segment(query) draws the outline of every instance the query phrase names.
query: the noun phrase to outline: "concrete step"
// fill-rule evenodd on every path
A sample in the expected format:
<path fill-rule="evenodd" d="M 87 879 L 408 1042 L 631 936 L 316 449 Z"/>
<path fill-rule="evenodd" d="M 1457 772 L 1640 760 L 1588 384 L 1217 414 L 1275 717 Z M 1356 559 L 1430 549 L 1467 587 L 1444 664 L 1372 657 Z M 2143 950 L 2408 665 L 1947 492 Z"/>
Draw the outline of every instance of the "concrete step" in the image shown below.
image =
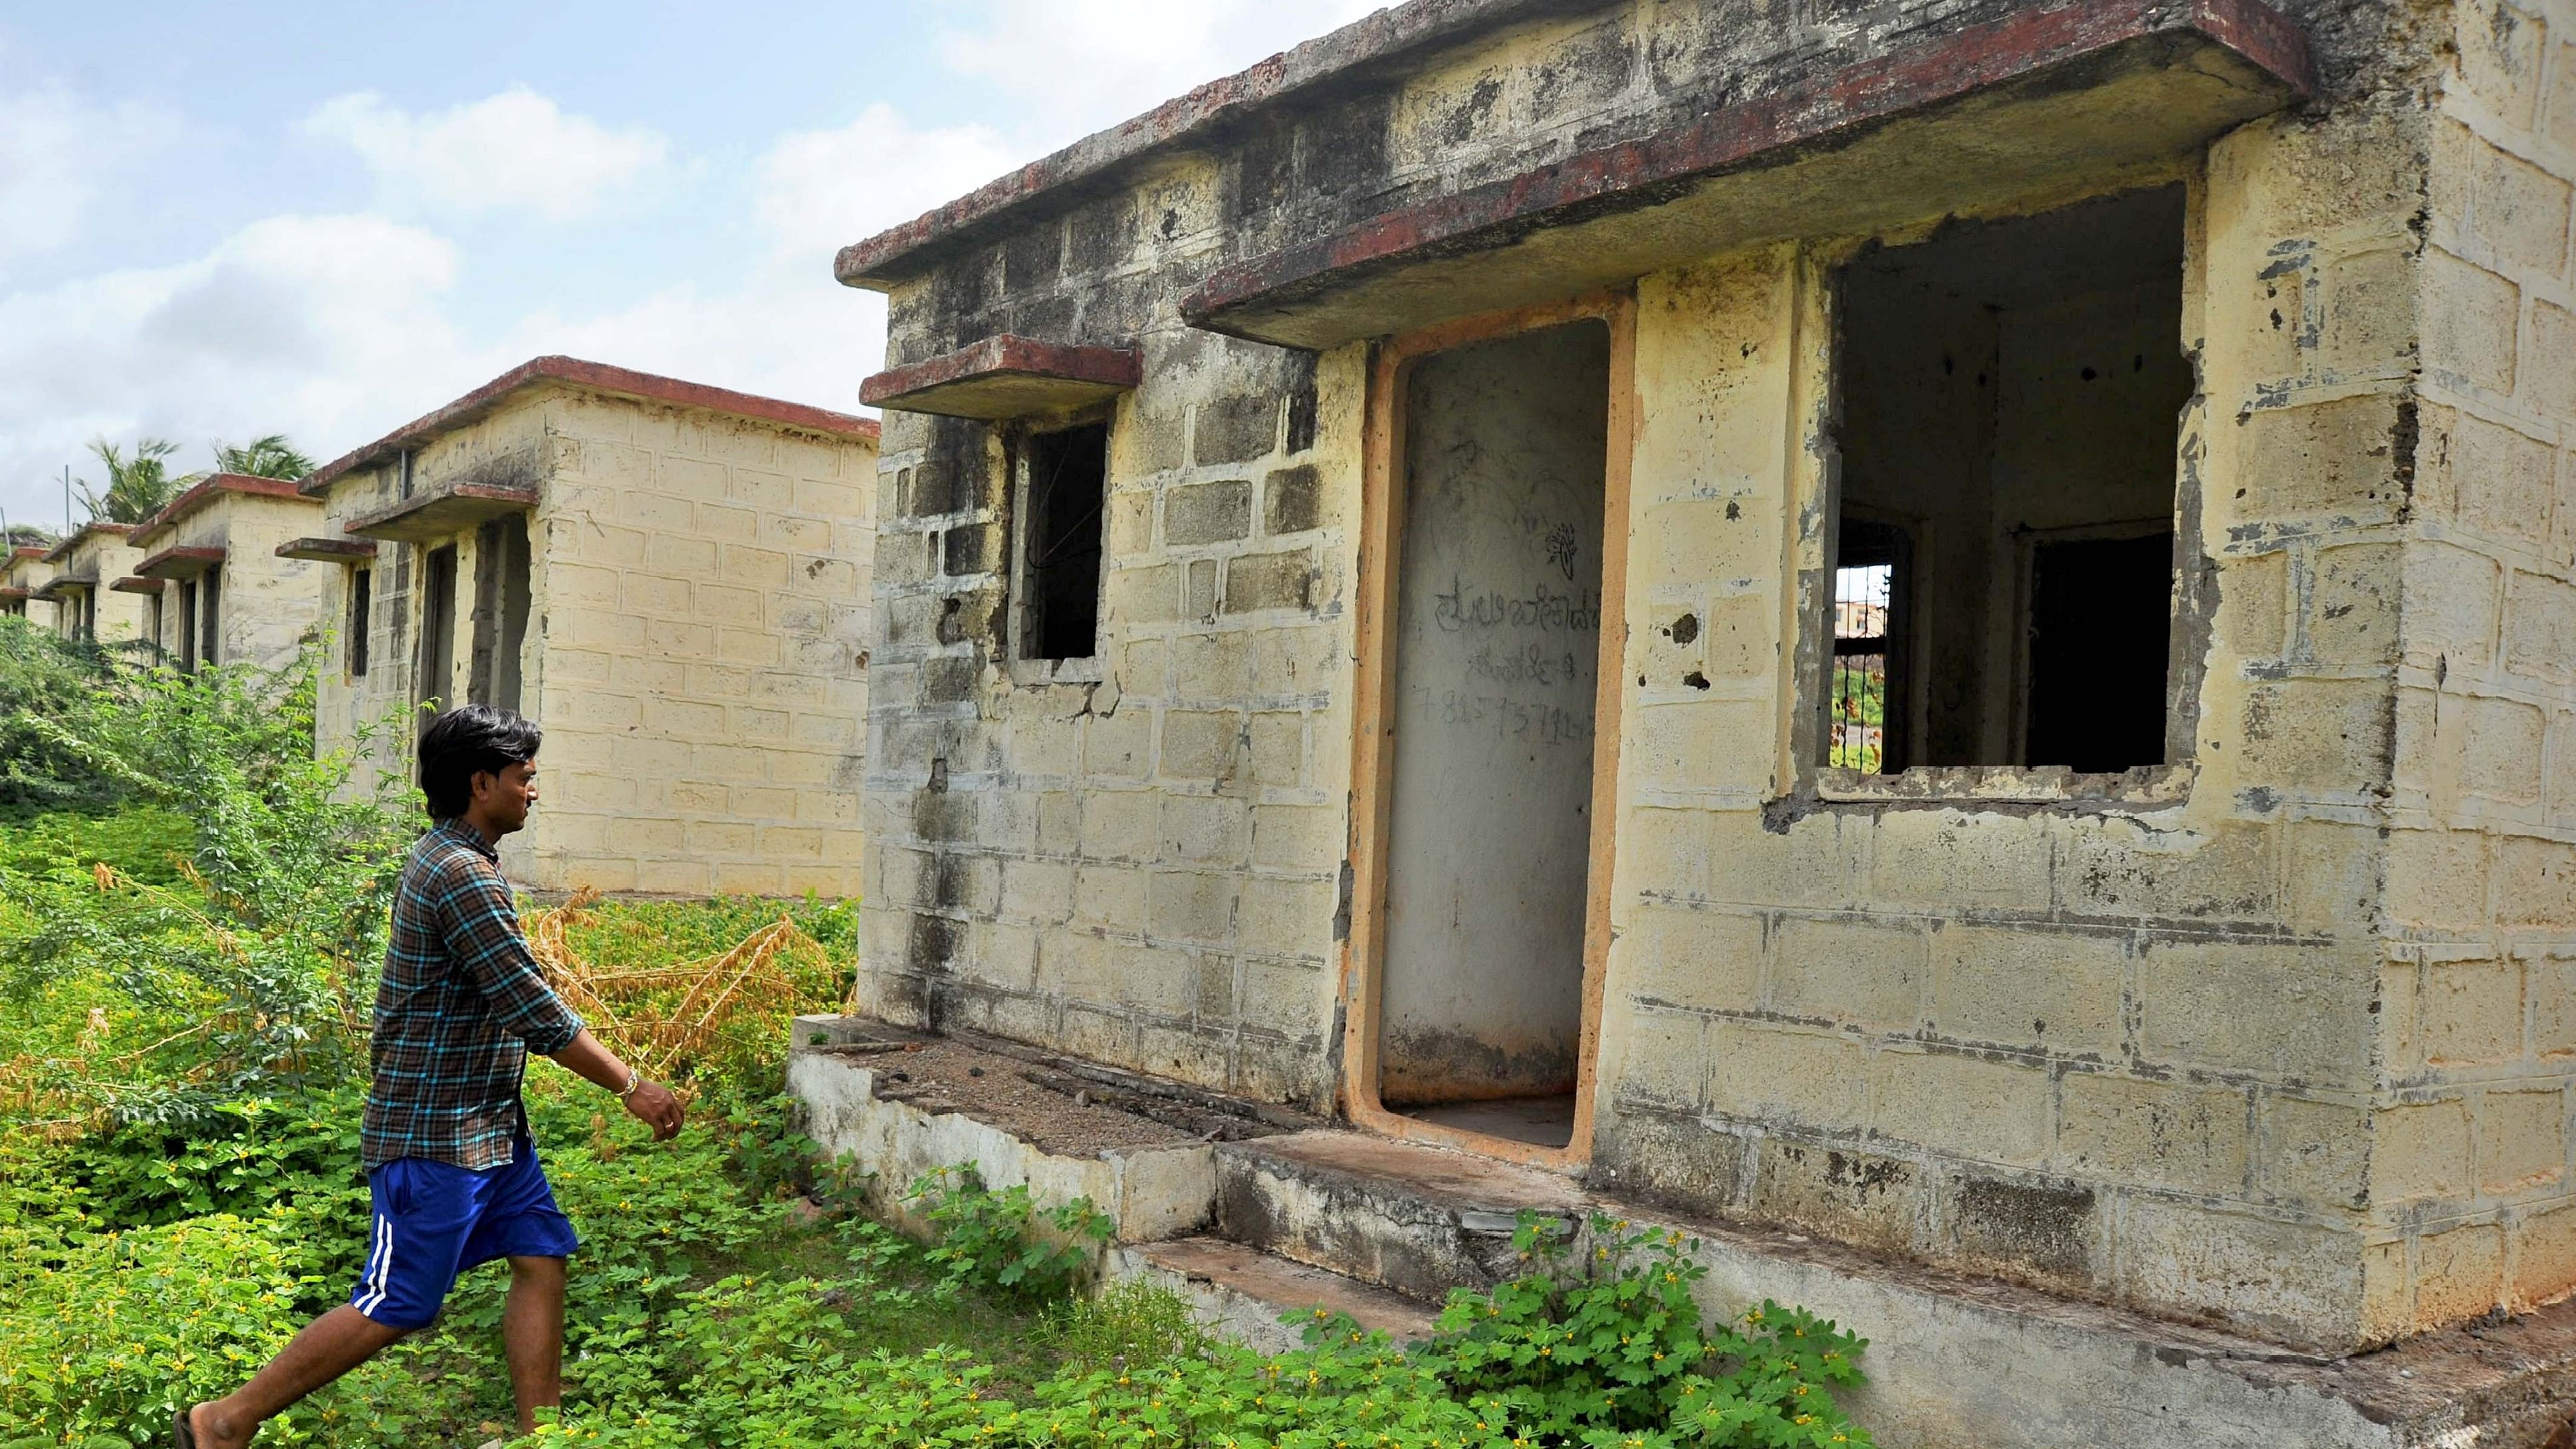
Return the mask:
<path fill-rule="evenodd" d="M 1425 1305 L 1387 1290 L 1218 1237 L 1197 1236 L 1121 1248 L 1114 1269 L 1121 1278 L 1162 1284 L 1190 1300 L 1202 1322 L 1220 1336 L 1263 1353 L 1277 1353 L 1303 1346 L 1303 1323 L 1318 1314 L 1345 1313 L 1365 1330 L 1382 1330 L 1401 1345 L 1429 1335 L 1437 1315 Z"/>
<path fill-rule="evenodd" d="M 1580 1185 L 1554 1173 L 1442 1148 L 1401 1142 L 1348 1131 L 1322 1130 L 1215 1145 L 1217 1233 L 1233 1241 L 1431 1304 L 1441 1303 L 1454 1287 L 1487 1288 L 1522 1271 L 1524 1265 L 1511 1244 L 1518 1214 L 1527 1209 L 1577 1225 L 1588 1205 Z"/>

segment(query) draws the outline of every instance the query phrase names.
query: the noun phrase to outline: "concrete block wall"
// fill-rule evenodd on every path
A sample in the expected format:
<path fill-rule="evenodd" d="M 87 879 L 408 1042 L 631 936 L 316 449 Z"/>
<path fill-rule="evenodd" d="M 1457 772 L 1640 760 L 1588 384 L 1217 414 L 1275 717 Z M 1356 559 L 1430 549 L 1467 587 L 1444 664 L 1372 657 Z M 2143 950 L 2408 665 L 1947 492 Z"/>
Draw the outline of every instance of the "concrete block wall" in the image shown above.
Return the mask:
<path fill-rule="evenodd" d="M 80 530 L 71 544 L 54 563 L 55 575 L 95 580 L 95 636 L 101 644 L 139 640 L 148 635 L 148 603 L 143 596 L 115 591 L 110 586 L 119 578 L 130 576 L 144 555 L 127 543 L 123 529 L 89 525 Z M 75 611 L 67 599 L 57 603 L 55 622 L 56 631 L 69 638 L 76 626 Z"/>
<path fill-rule="evenodd" d="M 2412 1103 L 2392 1052 L 2403 892 L 2475 879 L 2486 858 L 2445 832 L 2442 860 L 2415 869 L 2404 806 L 2411 638 L 2461 628 L 2428 601 L 2421 506 L 2444 346 L 2493 374 L 2497 285 L 2433 302 L 2466 262 L 2424 232 L 2449 15 L 2291 6 L 2318 50 L 2326 91 L 2312 110 L 2245 127 L 2161 178 L 2189 189 L 2183 350 L 2201 380 L 2179 430 L 2180 533 L 2201 545 L 2184 582 L 2186 758 L 2107 787 L 1995 769 L 1837 788 L 1819 778 L 1813 719 L 1832 479 L 1832 268 L 1870 237 L 1815 237 L 1639 279 L 1618 829 L 1592 1171 L 1607 1186 L 2307 1345 L 2344 1350 L 2485 1310 L 2425 1227 L 2387 1209 L 2391 1109 Z M 997 332 L 1142 346 L 1146 380 L 1112 415 L 1106 677 L 1083 686 L 1014 684 L 1006 634 L 1007 481 L 996 428 L 891 413 L 880 480 L 880 675 L 872 706 L 862 1003 L 905 1021 L 963 1024 L 1212 1085 L 1328 1106 L 1340 1077 L 1341 891 L 1350 809 L 1350 624 L 1366 345 L 1299 354 L 1188 333 L 1174 304 L 1213 265 L 1343 225 L 1385 204 L 1504 173 L 1737 82 L 1758 87 L 1954 14 L 1886 5 L 1826 24 L 1649 5 L 1501 30 L 1354 100 L 1251 118 L 1235 139 L 1155 161 L 894 286 L 889 360 L 912 362 Z M 1265 531 L 1275 489 L 1310 465 L 1318 528 L 1303 596 L 1256 621 L 1228 612 L 1228 586 L 1281 549 Z M 2534 735 L 2554 742 L 2555 716 L 2510 725 L 2501 745 L 2427 750 L 2484 780 Z M 2512 336 L 2546 329 L 2550 292 L 2510 278 Z M 1303 761 L 1292 780 L 1255 760 L 1293 712 Z M 2502 655 L 2505 568 L 2493 562 L 2489 655 Z M 2531 147 L 2553 145 L 2535 88 Z"/>
<path fill-rule="evenodd" d="M 2392 663 L 2397 687 L 2382 939 L 2381 1091 L 2375 1101 L 2369 1176 L 2374 1266 L 2388 1285 L 2387 1315 L 2413 1327 L 2545 1302 L 2576 1290 L 2576 1159 L 2571 1159 L 2570 1085 L 2576 1082 L 2576 724 L 2576 284 L 2571 272 L 2571 195 L 2576 195 L 2576 7 L 2463 2 L 2451 13 L 2452 39 L 2429 126 L 2425 213 L 2412 294 L 2422 316 L 2417 463 L 2401 544 L 2403 615 L 2371 635 L 2373 657 Z"/>
<path fill-rule="evenodd" d="M 546 730 L 538 811 L 528 831 L 505 846 L 504 869 L 539 889 L 680 894 L 855 895 L 864 854 L 858 825 L 868 654 L 873 443 L 565 387 L 537 387 L 413 452 L 415 491 L 466 477 L 534 482 L 540 499 L 530 518 L 530 625 L 521 661 L 521 708 Z M 374 567 L 370 672 L 361 680 L 332 669 L 325 699 L 333 740 L 349 740 L 358 720 L 406 713 L 417 693 L 420 556 L 443 541 L 459 547 L 454 676 L 429 692 L 461 700 L 468 682 L 476 534 L 469 527 L 450 540 L 381 545 Z M 330 501 L 335 521 L 365 513 L 396 497 L 398 464 L 341 483 Z M 345 621 L 349 570 L 340 569 L 329 612 Z M 398 767 L 410 735 L 397 729 L 386 761 Z"/>
<path fill-rule="evenodd" d="M 1357 475 L 1362 374 L 1355 354 L 1322 360 L 1191 332 L 1170 319 L 1147 338 L 1149 380 L 1112 417 L 1101 681 L 1013 685 L 1002 619 L 1009 546 L 1004 455 L 984 427 L 902 413 L 887 415 L 877 561 L 884 635 L 872 681 L 866 934 L 860 973 L 861 1000 L 896 1019 L 962 1024 L 1260 1097 L 1329 1103 L 1337 896 L 1347 758 L 1348 601 L 1357 545 L 1344 491 L 1324 482 Z"/>
<path fill-rule="evenodd" d="M 155 535 L 147 544 L 146 554 L 172 547 L 219 547 L 227 550 L 218 587 L 216 663 L 249 663 L 274 670 L 291 664 L 308 638 L 319 636 L 324 582 L 338 569 L 335 565 L 276 557 L 276 545 L 318 532 L 323 513 L 313 500 L 223 491 Z M 180 658 L 182 623 L 177 582 L 170 582 L 160 594 L 158 645 L 167 660 Z M 142 598 L 146 621 L 152 619 L 152 599 Z"/>

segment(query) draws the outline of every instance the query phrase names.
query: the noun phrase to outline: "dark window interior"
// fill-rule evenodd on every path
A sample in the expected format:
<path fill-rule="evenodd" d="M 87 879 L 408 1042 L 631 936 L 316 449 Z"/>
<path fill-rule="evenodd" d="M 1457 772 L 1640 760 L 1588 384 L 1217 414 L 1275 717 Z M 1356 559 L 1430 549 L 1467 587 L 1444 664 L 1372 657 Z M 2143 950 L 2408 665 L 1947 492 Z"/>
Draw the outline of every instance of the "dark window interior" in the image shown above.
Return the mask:
<path fill-rule="evenodd" d="M 200 659 L 210 665 L 220 663 L 220 610 L 221 570 L 219 566 L 207 570 L 202 576 L 199 593 L 201 625 Z"/>
<path fill-rule="evenodd" d="M 456 549 L 453 545 L 430 550 L 424 559 L 421 603 L 420 672 L 414 691 L 416 700 L 448 703 L 453 667 L 454 618 L 457 562 Z"/>
<path fill-rule="evenodd" d="M 178 584 L 178 620 L 179 666 L 182 672 L 193 672 L 197 662 L 197 608 L 198 586 L 195 580 L 184 580 Z"/>
<path fill-rule="evenodd" d="M 484 523 L 477 534 L 476 602 L 473 624 L 469 698 L 513 711 L 519 707 L 521 654 L 530 611 L 530 554 L 525 515 L 513 513 Z"/>
<path fill-rule="evenodd" d="M 2194 386 L 2181 342 L 2183 199 L 2178 186 L 2085 203 L 2039 216 L 1946 227 L 1930 241 L 1865 253 L 1841 275 L 1839 324 L 1840 493 L 1823 754 L 1827 764 L 1889 774 L 1912 766 L 2027 765 L 2110 772 L 2165 760 L 2178 417 Z"/>
<path fill-rule="evenodd" d="M 2171 615 L 2169 594 L 2173 568 L 2173 534 L 2165 531 L 2127 537 L 2047 542 L 2033 547 L 2029 657 L 2027 752 L 2032 761 L 2066 765 L 2080 771 L 2114 771 L 2162 760 Z"/>
<path fill-rule="evenodd" d="M 369 634 L 372 585 L 372 569 L 359 568 L 352 571 L 347 628 L 347 673 L 352 677 L 363 677 L 368 671 Z"/>
<path fill-rule="evenodd" d="M 1024 658 L 1050 660 L 1083 659 L 1095 654 L 1102 562 L 1108 426 L 1094 424 L 1030 436 L 1026 443 L 1027 495 L 1025 582 L 1027 593 Z"/>

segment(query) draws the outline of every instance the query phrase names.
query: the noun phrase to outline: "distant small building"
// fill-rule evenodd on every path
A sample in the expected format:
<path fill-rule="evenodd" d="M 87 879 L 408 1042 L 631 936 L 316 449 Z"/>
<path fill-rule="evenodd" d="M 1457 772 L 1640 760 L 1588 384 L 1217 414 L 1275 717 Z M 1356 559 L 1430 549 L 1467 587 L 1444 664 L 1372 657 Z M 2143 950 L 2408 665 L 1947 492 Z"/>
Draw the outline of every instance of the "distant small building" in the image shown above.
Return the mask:
<path fill-rule="evenodd" d="M 93 521 L 66 537 L 43 556 L 55 572 L 31 597 L 55 601 L 57 630 L 64 638 L 116 643 L 145 637 L 149 620 L 143 600 L 132 593 L 115 591 L 113 584 L 131 575 L 140 555 L 130 544 L 131 525 Z"/>
<path fill-rule="evenodd" d="M 195 483 L 132 533 L 127 541 L 141 556 L 131 575 L 108 586 L 143 600 L 146 636 L 156 641 L 163 658 L 185 669 L 204 663 L 252 662 L 271 668 L 288 663 L 315 627 L 327 568 L 306 554 L 280 553 L 281 546 L 313 532 L 321 522 L 318 500 L 303 496 L 294 481 L 220 472 Z"/>
<path fill-rule="evenodd" d="M 541 357 L 314 472 L 301 487 L 325 505 L 315 536 L 280 546 L 282 555 L 337 562 L 326 574 L 321 615 L 338 640 L 321 682 L 319 745 L 349 748 L 371 722 L 391 722 L 372 758 L 401 769 L 413 709 L 470 700 L 518 709 L 545 729 L 541 805 L 529 829 L 504 845 L 503 869 L 538 889 L 849 896 L 860 880 L 859 807 L 877 423 L 853 416 L 568 358 Z"/>
<path fill-rule="evenodd" d="M 5 564 L 0 564 L 0 614 L 29 618 L 29 605 L 53 575 L 53 566 L 46 561 L 50 548 L 39 543 L 12 547 Z"/>

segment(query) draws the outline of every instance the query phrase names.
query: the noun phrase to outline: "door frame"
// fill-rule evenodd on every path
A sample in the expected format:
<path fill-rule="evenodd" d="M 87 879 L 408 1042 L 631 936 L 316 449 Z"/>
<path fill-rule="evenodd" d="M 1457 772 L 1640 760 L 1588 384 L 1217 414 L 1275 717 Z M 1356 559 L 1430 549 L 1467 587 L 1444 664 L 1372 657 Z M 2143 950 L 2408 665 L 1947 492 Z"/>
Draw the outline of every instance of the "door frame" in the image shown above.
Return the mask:
<path fill-rule="evenodd" d="M 1631 464 L 1637 413 L 1634 383 L 1635 301 L 1624 289 L 1457 320 L 1386 338 L 1371 347 L 1363 438 L 1364 462 L 1356 617 L 1352 810 L 1350 816 L 1351 919 L 1342 950 L 1341 997 L 1344 1009 L 1341 1103 L 1352 1124 L 1387 1136 L 1471 1150 L 1480 1154 L 1564 1171 L 1590 1161 L 1604 975 L 1610 943 L 1611 874 L 1616 830 L 1620 711 L 1628 629 L 1625 606 Z M 1404 485 L 1403 387 L 1413 362 L 1464 345 L 1590 319 L 1602 320 L 1610 331 L 1602 539 L 1601 606 L 1574 1123 L 1567 1146 L 1551 1148 L 1421 1121 L 1387 1109 L 1380 1096 L 1388 838 L 1391 830 L 1395 650 Z"/>

